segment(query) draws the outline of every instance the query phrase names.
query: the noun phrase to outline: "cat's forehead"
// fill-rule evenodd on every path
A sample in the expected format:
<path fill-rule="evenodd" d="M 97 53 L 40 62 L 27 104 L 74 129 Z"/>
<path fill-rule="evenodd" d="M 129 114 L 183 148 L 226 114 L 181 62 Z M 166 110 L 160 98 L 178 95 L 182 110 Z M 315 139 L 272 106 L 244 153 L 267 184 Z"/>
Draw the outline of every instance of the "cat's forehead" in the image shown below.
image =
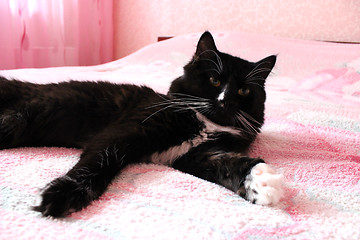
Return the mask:
<path fill-rule="evenodd" d="M 252 65 L 253 63 L 240 57 L 232 55 L 225 53 L 221 53 L 220 55 L 222 60 L 226 62 L 228 64 L 243 65 L 243 66 Z"/>
<path fill-rule="evenodd" d="M 245 76 L 253 69 L 255 64 L 246 60 L 242 59 L 241 58 L 225 54 L 223 60 L 224 67 L 223 76 L 224 77 L 240 78 Z"/>

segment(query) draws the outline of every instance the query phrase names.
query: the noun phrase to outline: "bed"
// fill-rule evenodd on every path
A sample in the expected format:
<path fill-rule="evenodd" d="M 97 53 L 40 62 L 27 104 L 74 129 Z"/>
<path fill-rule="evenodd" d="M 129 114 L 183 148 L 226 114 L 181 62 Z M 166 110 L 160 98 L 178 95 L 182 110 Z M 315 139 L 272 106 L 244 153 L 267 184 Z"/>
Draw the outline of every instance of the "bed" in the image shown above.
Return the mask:
<path fill-rule="evenodd" d="M 85 209 L 62 219 L 44 218 L 29 208 L 39 202 L 39 191 L 46 183 L 63 174 L 77 162 L 82 150 L 61 148 L 30 148 L 8 149 L 0 151 L 0 239 L 279 239 L 360 239 L 360 44 L 346 44 L 296 40 L 236 32 L 217 31 L 213 33 L 219 50 L 253 61 L 257 61 L 271 54 L 278 54 L 278 59 L 275 70 L 267 80 L 266 120 L 261 133 L 251 148 L 250 156 L 263 158 L 283 174 L 285 193 L 283 200 L 275 206 L 267 207 L 251 204 L 222 187 L 164 166 L 142 164 L 129 166 L 116 179 L 101 198 Z M 0 72 L 2 76 L 38 83 L 45 83 L 72 80 L 101 80 L 119 83 L 130 83 L 147 85 L 165 94 L 171 81 L 182 74 L 182 66 L 191 58 L 201 33 L 180 36 L 148 46 L 124 58 L 98 66 L 8 70 Z"/>

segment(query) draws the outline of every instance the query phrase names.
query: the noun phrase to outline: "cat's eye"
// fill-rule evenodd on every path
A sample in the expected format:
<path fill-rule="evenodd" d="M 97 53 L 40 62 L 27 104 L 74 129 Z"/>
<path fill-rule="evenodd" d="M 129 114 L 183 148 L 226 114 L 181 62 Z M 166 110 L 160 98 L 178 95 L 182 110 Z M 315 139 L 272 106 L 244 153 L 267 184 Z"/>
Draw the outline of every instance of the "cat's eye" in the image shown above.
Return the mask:
<path fill-rule="evenodd" d="M 213 77 L 209 77 L 211 78 L 209 79 L 211 84 L 216 87 L 219 87 L 221 84 L 221 82 Z"/>
<path fill-rule="evenodd" d="M 250 94 L 250 90 L 247 88 L 241 88 L 238 90 L 238 94 L 241 96 L 248 96 Z"/>

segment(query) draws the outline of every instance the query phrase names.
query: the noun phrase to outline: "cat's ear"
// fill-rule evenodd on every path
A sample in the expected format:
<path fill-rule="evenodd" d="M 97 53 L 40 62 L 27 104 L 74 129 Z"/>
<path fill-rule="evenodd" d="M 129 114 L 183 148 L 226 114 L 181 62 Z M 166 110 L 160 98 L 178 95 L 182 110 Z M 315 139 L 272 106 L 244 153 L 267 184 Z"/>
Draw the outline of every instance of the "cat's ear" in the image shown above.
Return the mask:
<path fill-rule="evenodd" d="M 207 31 L 203 33 L 197 45 L 196 54 L 195 52 L 195 57 L 200 57 L 205 54 L 210 53 L 214 51 L 217 52 L 217 49 L 213 37 L 210 32 Z"/>
<path fill-rule="evenodd" d="M 272 55 L 270 56 L 265 58 L 261 60 L 256 63 L 254 68 L 252 71 L 256 77 L 257 78 L 263 80 L 260 82 L 264 83 L 265 80 L 271 72 L 276 62 L 277 57 L 276 55 Z"/>

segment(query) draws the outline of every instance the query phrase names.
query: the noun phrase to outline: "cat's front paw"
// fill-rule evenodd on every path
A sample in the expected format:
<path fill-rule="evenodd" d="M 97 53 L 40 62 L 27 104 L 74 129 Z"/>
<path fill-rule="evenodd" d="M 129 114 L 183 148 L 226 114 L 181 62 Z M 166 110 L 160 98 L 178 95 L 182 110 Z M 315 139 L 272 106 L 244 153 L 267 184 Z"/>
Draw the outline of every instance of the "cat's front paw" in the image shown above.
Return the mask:
<path fill-rule="evenodd" d="M 73 212 L 78 211 L 89 205 L 96 197 L 94 193 L 87 184 L 83 181 L 79 181 L 75 179 L 71 178 L 67 176 L 63 176 L 55 180 L 48 184 L 41 194 L 42 200 L 39 206 L 33 207 L 33 210 L 41 212 L 43 216 L 64 217 L 68 215 Z"/>
<path fill-rule="evenodd" d="M 256 204 L 265 205 L 272 205 L 278 203 L 283 196 L 282 175 L 278 173 L 266 163 L 259 163 L 252 168 L 250 172 L 246 177 L 244 184 L 245 190 L 246 190 L 246 194 L 245 198 L 251 202 Z"/>

